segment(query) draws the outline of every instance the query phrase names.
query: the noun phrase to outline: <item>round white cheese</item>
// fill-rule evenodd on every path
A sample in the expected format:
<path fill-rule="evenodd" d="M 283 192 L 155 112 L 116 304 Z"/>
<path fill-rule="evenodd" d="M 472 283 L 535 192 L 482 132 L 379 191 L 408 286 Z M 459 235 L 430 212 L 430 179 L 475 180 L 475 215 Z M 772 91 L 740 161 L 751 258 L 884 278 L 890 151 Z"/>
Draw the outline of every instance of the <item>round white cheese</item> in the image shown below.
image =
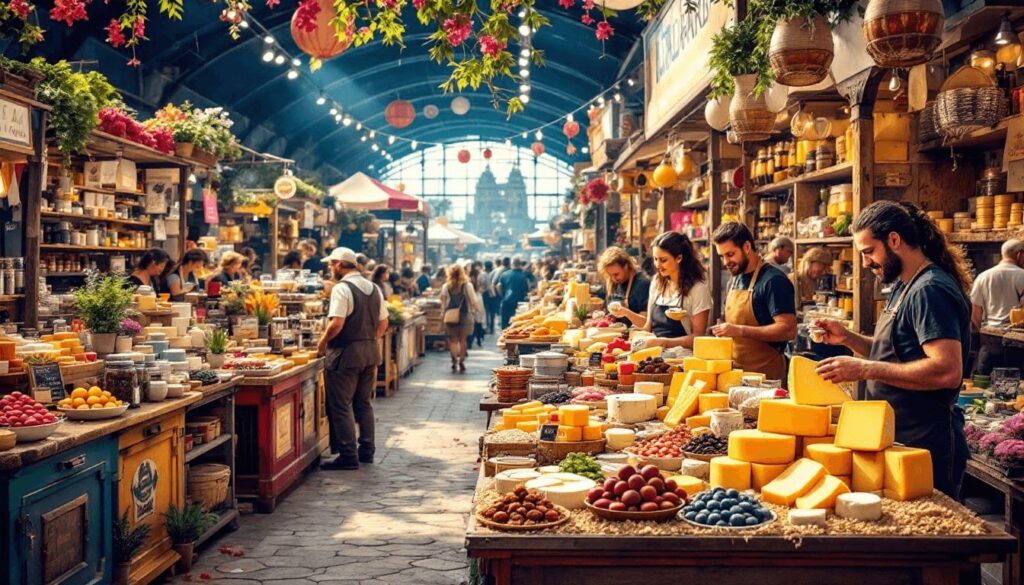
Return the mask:
<path fill-rule="evenodd" d="M 501 494 L 505 494 L 513 491 L 519 485 L 540 477 L 541 474 L 537 471 L 530 469 L 509 469 L 501 472 L 495 475 L 495 489 Z"/>
<path fill-rule="evenodd" d="M 570 509 L 581 509 L 585 507 L 584 503 L 588 492 L 597 485 L 595 481 L 585 477 L 568 473 L 556 473 L 545 475 L 526 483 L 527 489 L 535 490 L 555 504 Z"/>
<path fill-rule="evenodd" d="M 825 509 L 790 509 L 788 516 L 789 524 L 796 526 L 801 525 L 811 525 L 823 527 L 827 527 L 827 515 Z"/>
<path fill-rule="evenodd" d="M 616 451 L 624 449 L 632 445 L 635 439 L 635 432 L 629 429 L 611 428 L 605 432 L 606 446 L 608 450 Z"/>
<path fill-rule="evenodd" d="M 542 474 L 546 474 L 559 473 L 561 470 L 559 466 L 555 465 L 551 465 L 549 466 L 543 466 L 537 469 Z"/>
<path fill-rule="evenodd" d="M 865 521 L 876 521 L 880 519 L 882 515 L 882 506 L 880 497 L 871 493 L 859 492 L 843 493 L 837 497 L 835 505 L 835 514 L 841 517 Z"/>
<path fill-rule="evenodd" d="M 644 422 L 655 418 L 658 403 L 654 396 L 643 394 L 614 394 L 607 397 L 608 415 L 609 420 L 627 424 Z"/>
<path fill-rule="evenodd" d="M 709 479 L 710 464 L 705 461 L 687 458 L 681 462 L 681 474 L 696 477 L 706 481 Z"/>

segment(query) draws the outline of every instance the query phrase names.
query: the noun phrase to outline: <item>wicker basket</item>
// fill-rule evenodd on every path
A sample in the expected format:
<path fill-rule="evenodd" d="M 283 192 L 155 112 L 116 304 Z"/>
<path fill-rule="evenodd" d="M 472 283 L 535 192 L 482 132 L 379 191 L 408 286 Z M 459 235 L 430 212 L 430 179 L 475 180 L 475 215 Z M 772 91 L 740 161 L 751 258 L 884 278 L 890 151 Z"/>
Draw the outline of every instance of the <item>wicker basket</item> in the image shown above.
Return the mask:
<path fill-rule="evenodd" d="M 730 104 L 730 120 L 731 128 L 741 142 L 754 141 L 761 141 L 769 139 L 774 129 L 776 114 L 767 109 L 764 94 L 755 96 L 753 92 L 757 79 L 756 75 L 748 74 L 734 77 L 735 93 Z"/>
<path fill-rule="evenodd" d="M 188 497 L 191 502 L 201 504 L 205 512 L 209 511 L 221 505 L 227 497 L 231 473 L 231 469 L 226 465 L 213 463 L 191 466 L 188 473 Z"/>
<path fill-rule="evenodd" d="M 604 451 L 606 442 L 603 438 L 599 440 L 574 442 L 561 442 L 539 441 L 537 448 L 537 457 L 538 465 L 551 465 L 559 462 L 571 453 L 582 453 L 593 455 L 600 453 Z"/>
<path fill-rule="evenodd" d="M 936 102 L 934 100 L 927 103 L 924 109 L 921 111 L 919 119 L 919 142 L 923 143 L 934 140 L 940 137 L 937 129 L 935 111 Z"/>
<path fill-rule="evenodd" d="M 780 19 L 774 28 L 770 43 L 769 60 L 777 82 L 784 85 L 799 87 L 813 85 L 822 81 L 828 74 L 834 55 L 834 45 L 830 28 L 826 19 L 818 14 L 814 19 L 809 20 L 803 18 L 789 19 Z"/>
<path fill-rule="evenodd" d="M 1006 117 L 1007 101 L 1001 89 L 997 87 L 966 87 L 942 91 L 938 94 L 935 104 L 935 122 L 938 133 L 944 136 L 956 138 L 976 129 L 993 126 Z"/>
<path fill-rule="evenodd" d="M 635 374 L 635 380 L 638 382 L 659 382 L 667 386 L 671 384 L 673 376 L 676 372 L 668 372 L 670 373 L 652 374 L 643 374 L 639 373 Z"/>
<path fill-rule="evenodd" d="M 862 26 L 866 43 L 866 50 L 878 66 L 889 68 L 906 68 L 928 62 L 941 42 L 944 23 L 944 9 L 941 0 L 873 0 L 867 4 Z"/>

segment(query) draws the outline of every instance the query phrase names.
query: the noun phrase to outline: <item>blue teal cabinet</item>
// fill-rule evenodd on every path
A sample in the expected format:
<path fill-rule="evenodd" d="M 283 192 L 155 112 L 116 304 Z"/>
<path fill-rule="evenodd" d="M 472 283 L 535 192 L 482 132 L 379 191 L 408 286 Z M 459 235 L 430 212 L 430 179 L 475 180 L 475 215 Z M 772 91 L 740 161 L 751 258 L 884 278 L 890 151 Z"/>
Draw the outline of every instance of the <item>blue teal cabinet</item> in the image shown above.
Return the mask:
<path fill-rule="evenodd" d="M 0 574 L 0 585 L 78 585 L 112 582 L 112 528 L 118 449 L 117 436 L 107 436 L 9 472 L 0 472 L 0 494 L 3 504 L 2 533 L 7 567 Z"/>

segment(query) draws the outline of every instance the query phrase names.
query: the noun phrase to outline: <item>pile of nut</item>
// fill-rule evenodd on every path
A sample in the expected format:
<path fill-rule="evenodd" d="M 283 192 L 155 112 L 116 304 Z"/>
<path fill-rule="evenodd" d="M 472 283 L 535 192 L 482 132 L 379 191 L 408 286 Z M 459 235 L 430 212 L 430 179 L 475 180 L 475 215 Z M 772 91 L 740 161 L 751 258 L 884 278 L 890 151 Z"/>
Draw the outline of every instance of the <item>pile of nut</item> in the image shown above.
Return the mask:
<path fill-rule="evenodd" d="M 519 526 L 531 526 L 539 524 L 555 522 L 561 519 L 561 513 L 554 504 L 535 491 L 531 491 L 520 485 L 512 492 L 507 494 L 500 500 L 481 512 L 481 516 L 495 523 Z"/>
<path fill-rule="evenodd" d="M 694 437 L 687 443 L 683 447 L 683 451 L 690 453 L 705 455 L 712 455 L 723 454 L 728 451 L 728 437 L 720 437 L 711 433 L 706 433 Z"/>
<path fill-rule="evenodd" d="M 677 368 L 667 363 L 661 357 L 645 358 L 637 365 L 636 370 L 637 373 L 646 374 L 665 374 L 673 371 L 677 371 Z"/>

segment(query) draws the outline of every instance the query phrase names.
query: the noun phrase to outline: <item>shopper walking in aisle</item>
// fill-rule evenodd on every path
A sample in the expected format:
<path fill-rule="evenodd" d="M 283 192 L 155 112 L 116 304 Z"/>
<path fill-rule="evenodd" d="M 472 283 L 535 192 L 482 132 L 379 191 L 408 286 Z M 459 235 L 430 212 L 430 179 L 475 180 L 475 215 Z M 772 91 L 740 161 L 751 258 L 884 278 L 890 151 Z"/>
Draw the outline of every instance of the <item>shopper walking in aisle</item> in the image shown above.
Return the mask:
<path fill-rule="evenodd" d="M 972 310 L 972 324 L 979 330 L 983 327 L 999 328 L 1010 324 L 1010 313 L 1011 309 L 1024 307 L 1024 241 L 1017 239 L 1010 239 L 1004 243 L 1001 249 L 1001 261 L 993 267 L 979 274 L 975 281 L 971 292 Z M 1006 367 L 1019 368 L 1024 367 L 1024 350 L 1018 347 L 1004 346 L 1002 337 L 982 334 L 975 372 L 988 376 L 994 368 Z"/>
<path fill-rule="evenodd" d="M 732 276 L 725 305 L 725 321 L 711 328 L 713 335 L 733 338 L 733 365 L 745 371 L 764 373 L 769 380 L 785 380 L 786 364 L 782 352 L 789 341 L 795 338 L 797 332 L 795 302 L 795 294 L 792 283 L 779 269 L 759 257 L 754 246 L 754 239 L 746 225 L 736 222 L 722 224 L 714 233 L 712 239 L 723 264 Z"/>
<path fill-rule="evenodd" d="M 632 323 L 637 326 L 643 326 L 647 319 L 650 281 L 646 276 L 639 272 L 635 260 L 620 247 L 612 246 L 604 251 L 598 261 L 598 272 L 605 280 L 605 299 L 610 312 L 616 315 L 625 324 Z M 615 310 L 621 306 L 622 311 Z"/>
<path fill-rule="evenodd" d="M 969 454 L 964 432 L 964 414 L 956 403 L 970 351 L 971 277 L 960 248 L 949 244 L 928 213 L 912 204 L 884 200 L 873 203 L 858 215 L 852 227 L 855 248 L 865 264 L 882 282 L 894 286 L 871 337 L 848 330 L 837 320 L 817 320 L 816 325 L 826 329 L 825 343 L 845 345 L 861 357 L 845 356 L 829 358 L 818 363 L 818 372 L 827 380 L 838 382 L 867 380 L 867 398 L 888 401 L 895 411 L 896 441 L 907 446 L 928 449 L 931 453 L 934 486 L 955 499 L 959 493 Z"/>
<path fill-rule="evenodd" d="M 200 284 L 199 273 L 206 266 L 207 256 L 203 250 L 196 248 L 186 251 L 181 259 L 165 273 L 164 282 L 172 302 L 180 302 L 184 301 L 186 293 L 190 292 Z"/>
<path fill-rule="evenodd" d="M 219 270 L 208 280 L 221 283 L 222 288 L 228 287 L 236 281 L 240 280 L 242 273 L 242 265 L 245 257 L 238 253 L 230 251 L 224 253 L 221 257 L 219 265 Z"/>
<path fill-rule="evenodd" d="M 504 270 L 498 280 L 497 289 L 498 293 L 501 297 L 501 315 L 502 329 L 508 328 L 517 308 L 518 303 L 523 302 L 527 299 L 529 290 L 528 280 L 523 270 L 523 260 L 516 259 L 511 269 Z"/>
<path fill-rule="evenodd" d="M 416 280 L 417 288 L 420 295 L 424 294 L 427 289 L 431 287 L 431 280 L 432 266 L 424 264 L 420 270 L 420 274 Z"/>
<path fill-rule="evenodd" d="M 465 371 L 465 362 L 470 337 L 473 331 L 475 322 L 472 313 L 479 309 L 476 305 L 476 293 L 462 266 L 457 263 L 453 263 L 447 267 L 447 280 L 441 288 L 440 295 L 441 305 L 444 310 L 443 317 L 447 332 L 447 340 L 452 362 L 452 371 Z"/>
<path fill-rule="evenodd" d="M 489 260 L 484 262 L 484 271 L 481 275 L 480 280 L 482 296 L 484 300 L 484 306 L 486 314 L 486 328 L 487 334 L 493 334 L 495 319 L 499 311 L 500 299 L 496 296 L 494 281 L 494 263 Z"/>
<path fill-rule="evenodd" d="M 140 258 L 134 269 L 127 279 L 128 283 L 134 287 L 150 286 L 157 295 L 166 292 L 160 278 L 170 262 L 170 256 L 161 248 L 149 248 Z"/>
<path fill-rule="evenodd" d="M 475 298 L 474 309 L 472 313 L 474 324 L 473 331 L 468 345 L 472 347 L 474 340 L 478 348 L 482 348 L 482 343 L 485 333 L 484 325 L 486 321 L 486 311 L 482 293 L 481 295 L 482 265 L 478 262 L 474 262 L 470 265 L 468 278 L 473 287 Z"/>
<path fill-rule="evenodd" d="M 329 322 L 318 343 L 318 354 L 326 357 L 325 378 L 331 452 L 339 455 L 333 460 L 320 466 L 325 469 L 357 470 L 360 463 L 373 463 L 375 449 L 374 438 L 374 416 L 371 399 L 376 388 L 376 372 L 380 359 L 378 340 L 386 331 L 388 324 L 388 311 L 383 297 L 373 284 L 359 273 L 355 254 L 350 248 L 338 247 L 324 260 L 338 283 L 332 290 L 328 314 Z M 358 442 L 356 435 L 356 425 L 358 425 Z"/>
<path fill-rule="evenodd" d="M 769 243 L 768 252 L 764 259 L 768 264 L 773 265 L 787 275 L 793 272 L 793 268 L 788 264 L 794 253 L 794 244 L 790 238 L 782 236 L 778 236 Z"/>
<path fill-rule="evenodd" d="M 503 273 L 511 268 L 511 260 L 509 257 L 505 257 L 496 263 L 494 272 L 492 276 L 492 283 L 496 289 L 500 278 Z"/>
<path fill-rule="evenodd" d="M 373 270 L 371 280 L 374 285 L 379 289 L 385 299 L 389 298 L 393 293 L 393 289 L 390 280 L 390 271 L 388 266 L 384 264 L 378 264 Z"/>

